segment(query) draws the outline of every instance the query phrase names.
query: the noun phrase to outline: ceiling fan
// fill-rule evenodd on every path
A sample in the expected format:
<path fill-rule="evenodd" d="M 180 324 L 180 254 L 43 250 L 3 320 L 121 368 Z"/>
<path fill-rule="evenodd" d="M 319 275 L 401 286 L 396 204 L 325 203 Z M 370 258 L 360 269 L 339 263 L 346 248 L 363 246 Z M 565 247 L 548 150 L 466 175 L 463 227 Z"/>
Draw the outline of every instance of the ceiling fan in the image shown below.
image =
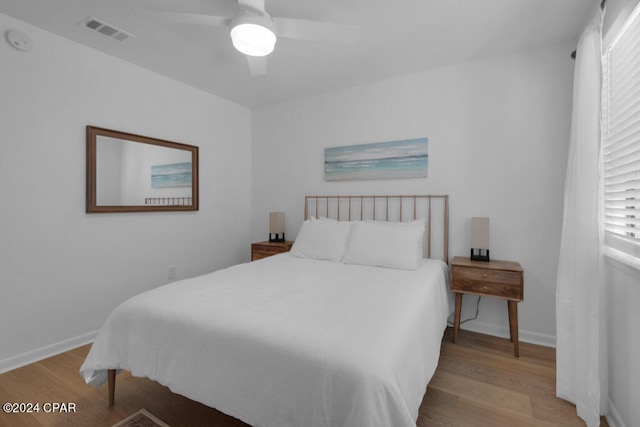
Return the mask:
<path fill-rule="evenodd" d="M 265 0 L 224 0 L 237 2 L 235 13 L 231 16 L 217 16 L 192 13 L 150 12 L 150 14 L 179 23 L 216 26 L 226 26 L 230 28 L 230 34 L 233 45 L 237 50 L 247 56 L 250 71 L 253 76 L 266 74 L 267 68 L 267 56 L 272 53 L 279 37 L 304 40 L 344 43 L 355 43 L 359 35 L 359 28 L 355 26 L 293 18 L 273 17 L 265 10 Z"/>

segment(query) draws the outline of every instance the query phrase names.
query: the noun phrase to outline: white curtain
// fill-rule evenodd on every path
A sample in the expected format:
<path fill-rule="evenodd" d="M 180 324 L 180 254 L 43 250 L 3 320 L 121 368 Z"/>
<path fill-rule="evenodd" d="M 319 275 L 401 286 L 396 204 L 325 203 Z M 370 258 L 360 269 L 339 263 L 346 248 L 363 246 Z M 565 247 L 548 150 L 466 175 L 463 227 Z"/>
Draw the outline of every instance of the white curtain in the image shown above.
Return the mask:
<path fill-rule="evenodd" d="M 569 154 L 565 184 L 564 209 L 557 283 L 556 305 L 557 323 L 556 384 L 558 396 L 575 404 L 579 415 L 589 427 L 600 425 L 600 415 L 607 412 L 608 393 L 607 389 L 606 338 L 606 298 L 602 259 L 603 249 L 603 218 L 600 150 L 601 74 L 601 44 L 602 12 L 599 8 L 579 40 L 575 65 L 573 104 Z"/>

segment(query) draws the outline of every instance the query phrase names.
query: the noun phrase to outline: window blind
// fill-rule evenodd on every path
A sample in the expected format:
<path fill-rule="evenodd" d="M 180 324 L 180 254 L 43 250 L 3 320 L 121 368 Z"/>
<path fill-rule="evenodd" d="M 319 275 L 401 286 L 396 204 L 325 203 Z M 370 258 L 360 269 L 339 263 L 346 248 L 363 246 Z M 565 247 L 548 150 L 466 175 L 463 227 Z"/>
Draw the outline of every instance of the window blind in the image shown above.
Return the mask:
<path fill-rule="evenodd" d="M 635 9 L 605 51 L 603 57 L 602 135 L 603 139 L 604 179 L 605 244 L 640 259 L 640 4 Z"/>

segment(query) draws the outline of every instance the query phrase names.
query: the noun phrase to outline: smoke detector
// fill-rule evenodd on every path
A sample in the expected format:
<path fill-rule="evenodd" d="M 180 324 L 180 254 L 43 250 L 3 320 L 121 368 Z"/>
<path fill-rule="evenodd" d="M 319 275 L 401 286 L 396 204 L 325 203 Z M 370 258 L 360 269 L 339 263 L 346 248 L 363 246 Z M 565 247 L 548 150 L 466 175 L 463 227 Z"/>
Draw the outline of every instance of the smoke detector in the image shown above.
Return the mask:
<path fill-rule="evenodd" d="M 26 52 L 30 51 L 33 47 L 33 43 L 30 37 L 25 33 L 21 31 L 11 29 L 6 31 L 5 36 L 6 39 L 9 44 L 16 49 L 21 51 Z"/>

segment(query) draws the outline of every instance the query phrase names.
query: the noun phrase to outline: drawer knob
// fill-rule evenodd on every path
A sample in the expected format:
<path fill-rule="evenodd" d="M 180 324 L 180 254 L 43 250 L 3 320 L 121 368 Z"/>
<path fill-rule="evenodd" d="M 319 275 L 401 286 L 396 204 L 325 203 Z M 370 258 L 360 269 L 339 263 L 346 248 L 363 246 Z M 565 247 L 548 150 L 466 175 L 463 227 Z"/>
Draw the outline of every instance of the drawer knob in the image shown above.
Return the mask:
<path fill-rule="evenodd" d="M 483 277 L 486 278 L 487 277 L 487 273 L 483 273 Z"/>

